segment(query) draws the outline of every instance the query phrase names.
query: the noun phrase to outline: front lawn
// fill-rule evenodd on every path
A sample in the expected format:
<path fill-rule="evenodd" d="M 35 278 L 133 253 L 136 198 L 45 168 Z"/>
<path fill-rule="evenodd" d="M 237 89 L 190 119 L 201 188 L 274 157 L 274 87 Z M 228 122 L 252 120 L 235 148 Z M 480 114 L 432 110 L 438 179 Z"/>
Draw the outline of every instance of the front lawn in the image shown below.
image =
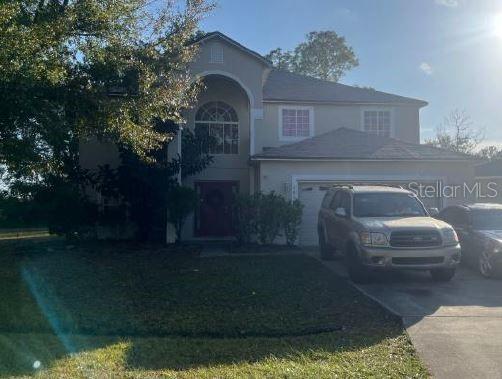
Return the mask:
<path fill-rule="evenodd" d="M 158 250 L 110 246 L 74 247 L 59 243 L 0 245 L 0 375 L 24 375 L 36 373 L 42 376 L 93 377 L 111 376 L 126 377 L 250 377 L 275 376 L 298 377 L 368 376 L 393 377 L 427 376 L 427 373 L 416 356 L 398 320 L 364 297 L 313 259 L 302 255 L 280 256 L 239 256 L 200 258 Z"/>
<path fill-rule="evenodd" d="M 0 228 L 0 240 L 14 239 L 31 238 L 42 237 L 46 237 L 50 235 L 48 228 L 36 228 L 14 229 L 6 229 Z"/>

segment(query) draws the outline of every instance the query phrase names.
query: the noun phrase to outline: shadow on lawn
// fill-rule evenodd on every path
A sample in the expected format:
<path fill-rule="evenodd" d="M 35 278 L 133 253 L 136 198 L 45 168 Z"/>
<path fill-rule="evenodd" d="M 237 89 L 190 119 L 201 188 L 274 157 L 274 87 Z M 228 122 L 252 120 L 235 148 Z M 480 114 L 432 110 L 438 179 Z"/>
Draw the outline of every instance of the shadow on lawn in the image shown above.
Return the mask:
<path fill-rule="evenodd" d="M 65 245 L 32 245 L 25 248 L 3 249 L 0 259 L 0 375 L 31 374 L 37 366 L 48 367 L 70 354 L 84 352 L 95 355 L 98 362 L 101 349 L 114 351 L 127 368 L 178 370 L 203 366 L 258 361 L 271 356 L 281 358 L 328 352 L 354 350 L 374 345 L 384 339 L 398 336 L 403 332 L 398 321 L 312 259 L 304 256 L 223 257 L 202 259 L 170 254 L 165 251 L 118 248 L 111 245 L 69 248 Z M 266 338 L 260 336 L 295 335 L 327 328 L 335 332 L 296 337 Z"/>

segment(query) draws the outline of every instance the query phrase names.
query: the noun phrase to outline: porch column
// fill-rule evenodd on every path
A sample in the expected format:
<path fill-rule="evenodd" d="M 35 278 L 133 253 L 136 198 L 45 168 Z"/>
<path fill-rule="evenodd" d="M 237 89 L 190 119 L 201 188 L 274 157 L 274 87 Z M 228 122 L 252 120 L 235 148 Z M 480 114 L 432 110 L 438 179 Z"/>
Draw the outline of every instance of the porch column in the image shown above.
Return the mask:
<path fill-rule="evenodd" d="M 177 132 L 177 149 L 180 160 L 181 160 L 182 154 L 182 131 L 183 127 L 181 124 Z M 181 165 L 180 165 L 177 176 L 177 180 L 179 185 L 183 184 L 182 183 L 182 180 Z"/>
<path fill-rule="evenodd" d="M 263 118 L 263 108 L 251 108 L 250 111 L 250 156 L 254 155 L 256 152 L 256 147 L 255 138 L 256 134 L 255 130 L 256 126 L 256 121 L 258 120 L 262 120 Z"/>

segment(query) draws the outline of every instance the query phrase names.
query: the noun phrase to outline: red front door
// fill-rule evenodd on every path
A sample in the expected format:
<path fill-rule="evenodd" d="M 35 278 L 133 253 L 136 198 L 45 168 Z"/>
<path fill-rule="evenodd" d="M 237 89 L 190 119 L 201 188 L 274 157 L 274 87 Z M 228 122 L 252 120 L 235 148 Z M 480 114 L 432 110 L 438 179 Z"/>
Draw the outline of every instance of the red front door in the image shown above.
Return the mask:
<path fill-rule="evenodd" d="M 237 193 L 238 189 L 238 182 L 232 181 L 195 182 L 196 190 L 199 196 L 200 205 L 195 218 L 195 235 L 201 237 L 225 237 L 234 235 L 232 205 L 234 197 Z"/>

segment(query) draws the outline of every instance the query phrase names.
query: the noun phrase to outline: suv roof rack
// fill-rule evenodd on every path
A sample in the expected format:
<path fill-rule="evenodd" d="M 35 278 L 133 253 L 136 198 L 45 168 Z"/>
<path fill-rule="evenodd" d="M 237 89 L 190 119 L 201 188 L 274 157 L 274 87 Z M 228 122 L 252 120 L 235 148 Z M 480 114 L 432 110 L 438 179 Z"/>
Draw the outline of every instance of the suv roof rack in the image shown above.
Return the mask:
<path fill-rule="evenodd" d="M 335 188 L 344 188 L 353 189 L 355 185 L 356 186 L 366 186 L 385 187 L 392 187 L 396 188 L 405 189 L 402 185 L 398 184 L 388 183 L 367 183 L 369 182 L 360 183 L 354 182 L 356 183 L 346 184 L 334 184 L 330 187 Z"/>
<path fill-rule="evenodd" d="M 407 189 L 406 188 L 399 184 L 387 183 L 375 183 L 377 184 L 372 184 L 373 186 L 390 187 L 403 189 Z"/>

